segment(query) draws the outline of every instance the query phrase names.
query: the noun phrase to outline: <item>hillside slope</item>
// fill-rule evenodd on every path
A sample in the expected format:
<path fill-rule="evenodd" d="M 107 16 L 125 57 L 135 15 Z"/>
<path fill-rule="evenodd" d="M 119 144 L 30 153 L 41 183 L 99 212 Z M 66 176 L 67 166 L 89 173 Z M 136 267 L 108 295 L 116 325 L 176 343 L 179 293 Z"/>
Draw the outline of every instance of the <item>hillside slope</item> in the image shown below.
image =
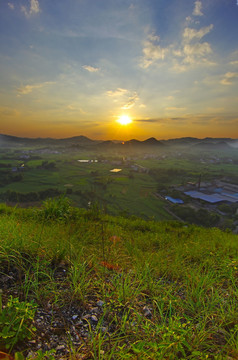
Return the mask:
<path fill-rule="evenodd" d="M 135 218 L 111 217 L 103 214 L 95 207 L 88 211 L 71 208 L 67 199 L 47 200 L 41 209 L 13 209 L 2 205 L 0 209 L 0 287 L 2 291 L 0 310 L 0 350 L 19 359 L 27 357 L 31 359 L 222 359 L 237 359 L 238 319 L 237 301 L 238 293 L 238 249 L 237 236 L 214 228 L 208 229 L 172 222 L 148 222 Z"/>

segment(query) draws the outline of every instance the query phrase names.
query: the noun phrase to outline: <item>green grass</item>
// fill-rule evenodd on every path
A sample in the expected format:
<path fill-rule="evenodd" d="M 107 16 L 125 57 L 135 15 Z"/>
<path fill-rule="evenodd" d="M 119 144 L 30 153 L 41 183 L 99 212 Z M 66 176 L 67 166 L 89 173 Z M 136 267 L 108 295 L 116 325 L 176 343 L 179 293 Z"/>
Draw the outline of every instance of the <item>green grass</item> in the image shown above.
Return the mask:
<path fill-rule="evenodd" d="M 193 359 L 237 359 L 238 355 L 238 244 L 236 235 L 216 229 L 207 229 L 175 222 L 166 222 L 144 221 L 138 218 L 131 219 L 103 215 L 95 205 L 90 211 L 71 208 L 66 199 L 47 201 L 42 209 L 12 209 L 2 205 L 0 209 L 0 279 L 9 276 L 13 276 L 10 286 L 6 287 L 2 281 L 4 289 L 2 298 L 3 308 L 11 297 L 19 298 L 22 305 L 33 303 L 42 308 L 49 306 L 63 310 L 76 304 L 82 313 L 87 310 L 89 303 L 95 306 L 100 299 L 104 304 L 96 325 L 88 321 L 87 340 L 82 340 L 81 347 L 77 350 L 69 341 L 67 345 L 71 359 Z M 13 333 L 12 352 L 19 351 L 25 356 L 28 352 L 30 346 L 27 338 L 21 338 L 21 342 Z M 31 339 L 38 341 L 40 335 L 32 326 Z M 65 277 L 56 277 L 57 271 L 63 268 L 65 272 Z M 75 327 L 79 334 L 85 324 L 79 324 Z M 28 320 L 20 326 L 31 327 Z M 65 335 L 69 330 L 69 324 L 65 323 Z M 38 353 L 36 359 L 44 358 Z M 13 271 L 17 274 L 14 279 Z"/>

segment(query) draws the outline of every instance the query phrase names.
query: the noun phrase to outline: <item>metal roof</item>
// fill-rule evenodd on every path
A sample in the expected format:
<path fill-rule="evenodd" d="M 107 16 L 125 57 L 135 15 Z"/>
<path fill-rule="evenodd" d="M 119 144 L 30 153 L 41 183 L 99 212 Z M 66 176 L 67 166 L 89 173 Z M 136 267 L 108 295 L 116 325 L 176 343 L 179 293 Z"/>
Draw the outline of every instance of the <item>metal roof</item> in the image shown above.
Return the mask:
<path fill-rule="evenodd" d="M 238 197 L 233 197 L 229 195 L 229 196 L 226 194 L 214 194 L 210 195 L 202 193 L 203 192 L 193 191 L 186 191 L 185 194 L 192 197 L 193 198 L 200 199 L 206 201 L 210 203 L 216 203 L 220 202 L 225 201 L 233 203 L 238 202 Z"/>
<path fill-rule="evenodd" d="M 183 204 L 184 203 L 182 199 L 176 199 L 169 196 L 166 196 L 165 199 L 170 201 L 171 202 L 175 204 Z"/>

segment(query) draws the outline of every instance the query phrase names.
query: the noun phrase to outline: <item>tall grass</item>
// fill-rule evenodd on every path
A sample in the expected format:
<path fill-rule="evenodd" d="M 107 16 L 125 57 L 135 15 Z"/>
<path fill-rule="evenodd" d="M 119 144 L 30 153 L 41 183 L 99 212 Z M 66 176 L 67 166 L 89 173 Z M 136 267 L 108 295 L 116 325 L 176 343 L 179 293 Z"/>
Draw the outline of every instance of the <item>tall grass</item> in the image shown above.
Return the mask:
<path fill-rule="evenodd" d="M 94 324 L 88 320 L 88 336 L 78 351 L 71 343 L 71 357 L 76 359 L 79 353 L 89 359 L 235 359 L 238 355 L 238 312 L 237 308 L 238 292 L 238 249 L 237 236 L 217 229 L 205 229 L 176 222 L 158 222 L 107 216 L 100 213 L 80 211 L 72 208 L 66 202 L 57 210 L 57 204 L 53 203 L 42 209 L 11 209 L 3 206 L 0 210 L 0 279 L 3 289 L 2 303 L 4 307 L 11 295 L 19 298 L 21 302 L 33 301 L 41 307 L 51 306 L 60 309 L 69 308 L 77 305 L 81 317 L 101 300 L 103 306 L 97 314 L 97 322 Z M 22 350 L 23 354 L 27 354 L 27 342 L 20 344 L 16 341 L 13 348 Z M 82 325 L 76 330 L 80 333 Z"/>

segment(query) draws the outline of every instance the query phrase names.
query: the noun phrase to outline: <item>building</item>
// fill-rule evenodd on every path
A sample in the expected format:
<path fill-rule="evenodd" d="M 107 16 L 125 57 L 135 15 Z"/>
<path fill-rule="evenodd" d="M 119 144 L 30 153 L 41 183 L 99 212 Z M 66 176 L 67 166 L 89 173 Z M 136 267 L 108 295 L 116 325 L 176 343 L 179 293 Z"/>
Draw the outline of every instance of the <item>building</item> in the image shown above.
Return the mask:
<path fill-rule="evenodd" d="M 187 191 L 183 193 L 195 199 L 199 199 L 207 202 L 211 204 L 224 203 L 234 203 L 238 202 L 238 193 L 236 194 L 230 194 L 222 192 L 220 193 L 206 194 L 202 192 L 193 190 L 191 191 Z"/>
<path fill-rule="evenodd" d="M 182 204 L 185 202 L 181 199 L 176 199 L 169 196 L 167 196 L 164 198 L 174 204 Z"/>

